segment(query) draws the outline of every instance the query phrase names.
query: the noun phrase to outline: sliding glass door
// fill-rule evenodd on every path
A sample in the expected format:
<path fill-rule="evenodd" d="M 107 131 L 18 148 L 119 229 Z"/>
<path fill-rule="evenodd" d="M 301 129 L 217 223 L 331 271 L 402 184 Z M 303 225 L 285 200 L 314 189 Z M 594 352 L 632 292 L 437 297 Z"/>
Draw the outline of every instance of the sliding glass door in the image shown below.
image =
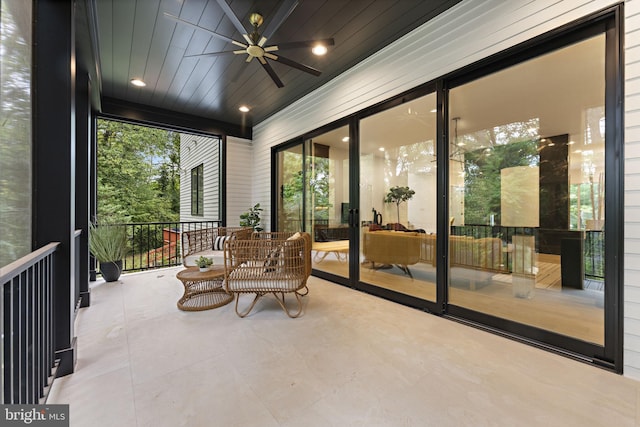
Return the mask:
<path fill-rule="evenodd" d="M 401 303 L 443 314 L 595 361 L 619 370 L 621 359 L 621 184 L 622 180 L 620 100 L 619 35 L 612 18 L 576 28 L 482 64 L 460 71 L 357 113 L 343 126 L 304 135 L 297 144 L 278 150 L 278 230 L 303 229 L 313 236 L 313 269 L 318 275 Z"/>
<path fill-rule="evenodd" d="M 613 285 L 605 283 L 605 126 L 605 34 L 601 34 L 456 87 L 449 91 L 449 157 L 449 209 L 450 215 L 448 300 L 450 304 L 602 346 L 605 339 L 604 288 Z"/>
<path fill-rule="evenodd" d="M 349 130 L 347 125 L 305 140 L 305 192 L 307 196 L 305 220 L 305 228 L 311 235 L 313 240 L 312 265 L 315 270 L 345 278 L 349 277 Z"/>
<path fill-rule="evenodd" d="M 360 154 L 359 158 L 360 178 L 360 256 L 359 269 L 360 281 L 401 294 L 429 301 L 436 301 L 436 207 L 437 203 L 436 146 L 436 94 L 432 93 L 360 120 Z"/>
<path fill-rule="evenodd" d="M 312 267 L 317 271 L 327 273 L 335 277 L 349 278 L 349 209 L 349 130 L 347 125 L 334 130 L 316 135 L 294 145 L 278 150 L 276 154 L 276 187 L 278 192 L 276 216 L 279 231 L 306 231 L 312 236 Z"/>

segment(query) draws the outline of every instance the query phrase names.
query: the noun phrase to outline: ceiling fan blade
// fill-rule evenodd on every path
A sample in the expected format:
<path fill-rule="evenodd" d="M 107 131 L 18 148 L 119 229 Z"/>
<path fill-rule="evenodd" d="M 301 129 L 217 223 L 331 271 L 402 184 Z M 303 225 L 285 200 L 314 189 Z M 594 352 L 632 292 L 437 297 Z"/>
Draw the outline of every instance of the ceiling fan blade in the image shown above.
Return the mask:
<path fill-rule="evenodd" d="M 298 4 L 298 0 L 285 0 L 274 16 L 270 20 L 269 24 L 263 33 L 262 36 L 265 41 L 270 38 L 290 15 L 297 6 Z"/>
<path fill-rule="evenodd" d="M 321 76 L 321 71 L 289 59 L 282 56 L 278 55 L 276 61 L 289 66 L 316 76 Z M 272 55 L 275 56 L 277 55 Z"/>
<path fill-rule="evenodd" d="M 244 27 L 241 22 L 234 13 L 233 11 L 225 0 L 217 0 L 217 2 L 222 9 L 225 14 L 230 20 L 236 29 L 244 36 L 247 34 L 247 30 Z"/>
<path fill-rule="evenodd" d="M 277 48 L 274 50 L 281 50 L 299 48 L 310 48 L 320 44 L 327 46 L 332 46 L 336 44 L 333 38 L 328 38 L 326 39 L 322 39 L 302 41 L 290 42 L 283 43 L 272 45 Z M 269 46 L 270 49 L 273 46 Z M 265 47 L 265 52 L 267 49 Z"/>
<path fill-rule="evenodd" d="M 208 29 L 192 23 L 170 14 L 164 11 L 164 15 L 168 18 L 183 24 L 199 30 L 205 31 L 213 36 L 231 43 L 238 46 L 245 48 L 248 46 L 243 43 L 234 40 L 228 37 L 214 32 Z"/>
<path fill-rule="evenodd" d="M 184 56 L 185 58 L 194 57 L 199 57 L 214 56 L 223 55 L 221 54 L 235 53 L 239 51 L 221 51 L 219 52 L 215 52 L 199 54 L 185 55 Z M 243 51 L 238 52 L 245 53 L 244 49 Z"/>
<path fill-rule="evenodd" d="M 264 58 L 260 57 L 258 59 L 263 67 L 272 79 L 276 85 L 280 88 L 284 87 L 284 85 L 273 69 L 270 65 Z"/>

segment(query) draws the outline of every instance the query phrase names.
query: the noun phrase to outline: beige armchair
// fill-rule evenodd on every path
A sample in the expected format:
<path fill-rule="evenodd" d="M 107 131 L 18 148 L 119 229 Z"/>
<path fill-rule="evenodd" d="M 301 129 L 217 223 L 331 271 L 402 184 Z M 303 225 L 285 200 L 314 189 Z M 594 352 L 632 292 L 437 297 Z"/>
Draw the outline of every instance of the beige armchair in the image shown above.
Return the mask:
<path fill-rule="evenodd" d="M 363 236 L 363 253 L 366 260 L 370 262 L 373 269 L 376 269 L 376 263 L 382 265 L 394 265 L 401 269 L 403 272 L 413 278 L 409 266 L 419 262 L 423 251 L 423 241 L 426 235 L 422 233 L 411 233 L 391 231 L 375 231 L 371 232 L 365 232 Z"/>
<path fill-rule="evenodd" d="M 235 308 L 236 314 L 240 317 L 247 316 L 261 297 L 271 293 L 288 316 L 294 318 L 299 316 L 302 311 L 302 304 L 301 297 L 308 293 L 307 280 L 311 273 L 311 236 L 307 233 L 263 232 L 252 234 L 250 239 L 232 239 L 225 243 L 224 257 L 225 275 L 223 286 L 225 290 L 236 297 Z M 241 312 L 238 310 L 239 296 L 247 293 L 256 295 L 248 308 Z M 293 294 L 297 302 L 297 309 L 294 313 L 285 303 L 285 294 Z"/>

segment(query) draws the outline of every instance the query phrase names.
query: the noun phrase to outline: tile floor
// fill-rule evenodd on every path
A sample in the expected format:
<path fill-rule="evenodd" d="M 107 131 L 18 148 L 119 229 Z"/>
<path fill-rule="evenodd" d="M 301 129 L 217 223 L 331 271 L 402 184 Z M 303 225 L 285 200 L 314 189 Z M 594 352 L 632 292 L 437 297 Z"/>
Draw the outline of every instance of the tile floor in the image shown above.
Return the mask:
<path fill-rule="evenodd" d="M 123 275 L 118 283 L 95 282 L 92 286 L 91 307 L 80 310 L 77 320 L 78 355 L 76 373 L 56 380 L 47 403 L 70 403 L 71 427 L 132 426 L 323 426 L 629 426 L 640 425 L 639 405 L 640 382 L 322 280 L 311 277 L 303 317 L 289 320 L 273 300 L 263 299 L 251 316 L 242 320 L 235 315 L 232 304 L 217 309 L 200 312 L 181 312 L 175 307 L 183 286 L 174 276 L 180 267 L 156 271 Z"/>

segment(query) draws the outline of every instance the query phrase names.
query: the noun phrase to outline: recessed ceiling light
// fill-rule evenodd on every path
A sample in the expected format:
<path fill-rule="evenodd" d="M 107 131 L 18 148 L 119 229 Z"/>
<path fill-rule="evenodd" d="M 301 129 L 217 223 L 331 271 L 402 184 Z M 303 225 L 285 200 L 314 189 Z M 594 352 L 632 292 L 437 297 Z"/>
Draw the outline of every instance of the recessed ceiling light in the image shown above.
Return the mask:
<path fill-rule="evenodd" d="M 249 112 L 250 110 L 248 106 L 243 105 L 239 107 L 239 111 L 244 112 Z"/>
<path fill-rule="evenodd" d="M 385 150 L 385 148 L 384 147 L 380 147 L 379 150 L 379 151 L 384 152 Z"/>
<path fill-rule="evenodd" d="M 146 85 L 146 83 L 140 79 L 134 78 L 135 79 L 131 79 L 130 82 L 133 85 L 139 87 L 145 87 Z"/>
<path fill-rule="evenodd" d="M 326 54 L 328 50 L 326 46 L 319 44 L 312 48 L 312 53 L 316 55 L 321 56 Z"/>

